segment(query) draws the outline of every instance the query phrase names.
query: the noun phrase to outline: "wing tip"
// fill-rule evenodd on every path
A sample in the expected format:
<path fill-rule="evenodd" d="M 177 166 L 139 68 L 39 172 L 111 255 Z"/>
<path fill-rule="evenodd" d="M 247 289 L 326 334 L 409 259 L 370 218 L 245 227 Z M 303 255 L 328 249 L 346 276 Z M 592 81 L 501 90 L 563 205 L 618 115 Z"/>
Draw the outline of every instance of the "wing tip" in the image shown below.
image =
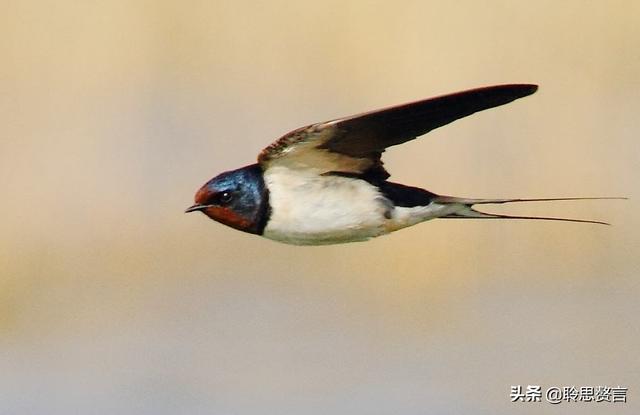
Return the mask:
<path fill-rule="evenodd" d="M 496 85 L 483 88 L 486 89 L 498 89 L 506 91 L 513 94 L 518 97 L 523 97 L 534 94 L 539 88 L 539 85 L 535 84 L 523 83 L 515 83 L 513 84 L 508 84 Z"/>
<path fill-rule="evenodd" d="M 520 84 L 520 86 L 525 95 L 530 95 L 534 93 L 539 89 L 539 85 L 535 84 Z"/>

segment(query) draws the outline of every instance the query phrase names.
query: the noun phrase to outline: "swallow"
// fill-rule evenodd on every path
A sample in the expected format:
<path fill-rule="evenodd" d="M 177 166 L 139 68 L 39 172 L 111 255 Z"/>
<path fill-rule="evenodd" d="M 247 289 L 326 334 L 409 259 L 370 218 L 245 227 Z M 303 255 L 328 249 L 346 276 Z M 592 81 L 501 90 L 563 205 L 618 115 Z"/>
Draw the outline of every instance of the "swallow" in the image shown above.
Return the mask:
<path fill-rule="evenodd" d="M 488 213 L 475 209 L 476 205 L 542 201 L 605 199 L 613 198 L 584 197 L 521 199 L 479 199 L 440 195 L 427 190 L 388 181 L 390 174 L 384 169 L 381 157 L 386 148 L 415 139 L 432 130 L 477 112 L 506 104 L 534 93 L 538 87 L 531 84 L 509 84 L 478 88 L 305 126 L 288 133 L 261 151 L 255 164 L 222 173 L 208 181 L 196 192 L 194 205 L 185 212 L 200 211 L 213 220 L 236 229 L 285 243 L 299 245 L 326 245 L 367 240 L 435 218 L 512 219 L 529 219 L 608 224 L 600 221 L 552 217 L 516 216 Z"/>

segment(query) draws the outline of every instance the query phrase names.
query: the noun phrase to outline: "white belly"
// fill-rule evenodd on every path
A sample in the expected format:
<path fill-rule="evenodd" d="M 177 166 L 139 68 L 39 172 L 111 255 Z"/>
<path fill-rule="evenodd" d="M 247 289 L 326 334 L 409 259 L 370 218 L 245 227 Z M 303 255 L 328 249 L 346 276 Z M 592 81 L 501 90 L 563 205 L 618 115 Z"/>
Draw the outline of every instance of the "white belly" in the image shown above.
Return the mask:
<path fill-rule="evenodd" d="M 317 245 L 361 241 L 378 236 L 434 218 L 444 216 L 460 209 L 463 205 L 431 203 L 427 206 L 407 207 L 396 207 L 379 192 L 378 188 L 362 180 L 339 176 L 320 176 L 312 172 L 292 171 L 284 167 L 270 167 L 264 174 L 264 179 L 269 192 L 269 201 L 271 208 L 271 216 L 262 236 L 286 243 L 302 245 Z"/>
<path fill-rule="evenodd" d="M 271 216 L 263 234 L 265 237 L 287 243 L 309 245 L 327 244 L 365 240 L 388 232 L 386 228 L 389 212 L 393 207 L 388 200 L 381 195 L 376 187 L 362 180 L 338 176 L 320 176 L 311 172 L 291 171 L 284 167 L 271 167 L 265 172 L 264 179 L 269 192 L 269 201 L 271 208 Z"/>

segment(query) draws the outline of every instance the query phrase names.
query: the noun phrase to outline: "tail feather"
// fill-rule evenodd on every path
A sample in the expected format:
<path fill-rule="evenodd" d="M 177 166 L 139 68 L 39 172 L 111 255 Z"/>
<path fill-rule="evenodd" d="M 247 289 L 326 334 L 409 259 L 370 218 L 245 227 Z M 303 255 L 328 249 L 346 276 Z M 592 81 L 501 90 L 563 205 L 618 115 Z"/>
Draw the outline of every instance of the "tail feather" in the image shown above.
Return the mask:
<path fill-rule="evenodd" d="M 587 200 L 626 200 L 629 198 L 623 197 L 573 197 L 551 198 L 521 198 L 499 199 L 494 199 L 462 198 L 450 196 L 442 196 L 438 195 L 433 199 L 435 202 L 448 204 L 449 203 L 457 203 L 469 205 L 482 204 L 499 204 L 515 202 L 532 202 L 555 201 L 564 201 Z"/>
<path fill-rule="evenodd" d="M 554 217 L 528 216 L 494 214 L 477 211 L 468 206 L 467 209 L 451 214 L 442 217 L 442 218 L 465 219 L 521 219 L 536 220 L 559 221 L 583 223 L 590 223 L 595 224 L 610 225 L 610 223 L 601 221 Z"/>
<path fill-rule="evenodd" d="M 472 205 L 479 204 L 499 204 L 515 202 L 563 201 L 572 200 L 623 200 L 628 199 L 623 197 L 581 197 L 559 198 L 539 198 L 523 199 L 519 198 L 511 199 L 480 199 L 460 198 L 448 196 L 438 196 L 434 198 L 434 202 L 444 204 L 460 204 L 462 208 L 452 213 L 441 217 L 443 218 L 466 219 L 521 219 L 536 220 L 559 221 L 608 225 L 611 223 L 600 221 L 568 218 L 535 216 L 527 216 L 496 214 L 483 212 L 473 209 Z"/>

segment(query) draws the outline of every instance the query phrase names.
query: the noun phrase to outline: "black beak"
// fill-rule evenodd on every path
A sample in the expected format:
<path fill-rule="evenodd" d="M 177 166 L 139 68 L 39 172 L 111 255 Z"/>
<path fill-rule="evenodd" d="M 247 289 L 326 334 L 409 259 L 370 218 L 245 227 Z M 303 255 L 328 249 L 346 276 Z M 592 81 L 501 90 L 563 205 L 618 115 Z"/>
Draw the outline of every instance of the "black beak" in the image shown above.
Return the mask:
<path fill-rule="evenodd" d="M 196 211 L 200 211 L 209 206 L 207 205 L 198 204 L 196 203 L 185 210 L 185 213 L 188 213 Z"/>

